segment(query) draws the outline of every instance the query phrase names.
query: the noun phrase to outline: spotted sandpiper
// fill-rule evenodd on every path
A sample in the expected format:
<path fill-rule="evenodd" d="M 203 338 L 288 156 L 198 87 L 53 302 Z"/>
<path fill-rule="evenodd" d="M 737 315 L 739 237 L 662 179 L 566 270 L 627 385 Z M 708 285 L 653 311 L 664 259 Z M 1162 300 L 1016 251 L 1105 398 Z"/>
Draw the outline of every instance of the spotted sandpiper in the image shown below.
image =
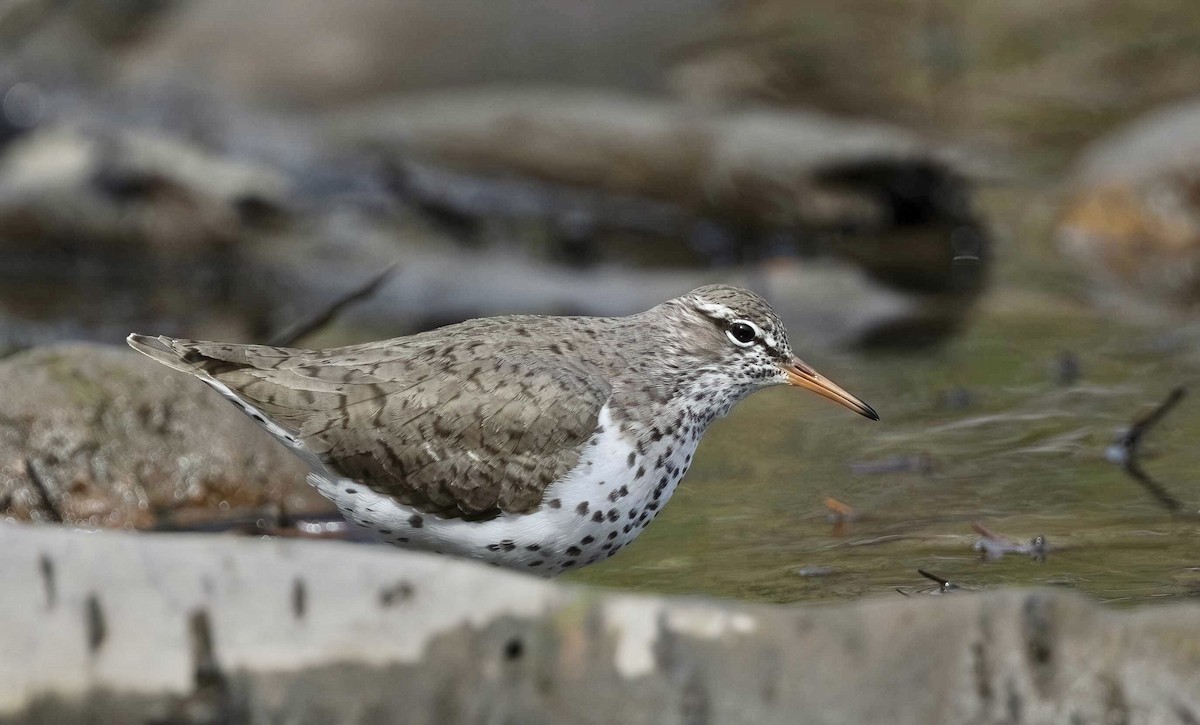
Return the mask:
<path fill-rule="evenodd" d="M 128 344 L 159 362 L 195 376 L 210 385 L 310 465 L 309 482 L 336 504 L 345 517 L 383 540 L 400 545 L 467 556 L 550 576 L 612 556 L 635 537 L 661 510 L 692 462 L 694 451 L 707 426 L 754 390 L 784 383 L 809 389 L 874 420 L 876 411 L 793 356 L 783 324 L 764 298 L 741 288 L 711 284 L 637 314 L 618 318 L 518 316 L 478 319 L 411 336 L 335 349 L 308 350 L 130 335 Z"/>

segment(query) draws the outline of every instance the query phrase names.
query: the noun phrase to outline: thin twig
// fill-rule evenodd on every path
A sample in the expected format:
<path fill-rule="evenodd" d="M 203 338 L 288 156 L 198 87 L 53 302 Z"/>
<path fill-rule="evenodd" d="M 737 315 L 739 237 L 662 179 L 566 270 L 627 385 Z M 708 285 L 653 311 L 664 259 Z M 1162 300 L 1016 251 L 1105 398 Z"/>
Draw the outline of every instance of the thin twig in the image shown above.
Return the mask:
<path fill-rule="evenodd" d="M 917 570 L 918 574 L 939 584 L 943 589 L 953 585 L 950 581 L 922 569 L 918 568 Z"/>
<path fill-rule="evenodd" d="M 1125 471 L 1154 497 L 1165 508 L 1174 514 L 1183 508 L 1183 503 L 1166 490 L 1161 484 L 1156 481 L 1140 466 L 1140 444 L 1146 433 L 1158 423 L 1181 401 L 1185 394 L 1183 386 L 1174 388 L 1162 403 L 1148 413 L 1133 422 L 1127 431 L 1116 444 L 1124 454 L 1121 461 Z"/>
<path fill-rule="evenodd" d="M 1173 389 L 1162 403 L 1148 413 L 1135 421 L 1122 439 L 1122 445 L 1128 450 L 1136 454 L 1141 438 L 1181 401 L 1186 392 L 1184 387 L 1180 386 Z"/>
<path fill-rule="evenodd" d="M 338 298 L 318 313 L 303 321 L 289 326 L 269 339 L 267 345 L 281 347 L 291 346 L 306 336 L 326 325 L 347 307 L 373 294 L 387 281 L 391 278 L 398 268 L 398 264 L 393 264 L 361 286 Z"/>
<path fill-rule="evenodd" d="M 1130 457 L 1124 464 L 1124 470 L 1166 509 L 1172 513 L 1177 513 L 1184 507 L 1183 503 L 1166 490 L 1163 486 L 1146 473 L 1142 468 L 1139 461 L 1134 457 Z"/>

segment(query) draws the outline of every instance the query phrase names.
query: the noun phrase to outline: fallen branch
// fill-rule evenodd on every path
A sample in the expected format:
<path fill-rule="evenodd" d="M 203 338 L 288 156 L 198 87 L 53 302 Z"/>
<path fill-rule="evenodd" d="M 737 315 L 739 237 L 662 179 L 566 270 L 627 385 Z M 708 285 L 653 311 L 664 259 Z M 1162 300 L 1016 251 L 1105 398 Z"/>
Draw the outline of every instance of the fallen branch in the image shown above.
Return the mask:
<path fill-rule="evenodd" d="M 339 297 L 321 311 L 307 319 L 286 328 L 269 339 L 267 345 L 279 347 L 289 347 L 313 332 L 325 326 L 347 307 L 374 294 L 383 284 L 391 278 L 398 268 L 398 264 L 392 264 L 383 271 L 359 287 Z"/>

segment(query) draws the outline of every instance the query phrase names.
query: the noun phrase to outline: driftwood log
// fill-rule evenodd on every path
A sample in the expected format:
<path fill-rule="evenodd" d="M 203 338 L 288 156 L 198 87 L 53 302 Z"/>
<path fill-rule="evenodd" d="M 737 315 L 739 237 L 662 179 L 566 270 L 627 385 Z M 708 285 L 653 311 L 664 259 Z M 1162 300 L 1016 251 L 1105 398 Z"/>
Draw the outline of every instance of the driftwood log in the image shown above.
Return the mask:
<path fill-rule="evenodd" d="M 1200 670 L 1195 606 L 1183 605 L 1128 612 L 1103 609 L 1064 592 L 1018 591 L 885 598 L 829 607 L 772 607 L 627 595 L 541 581 L 447 558 L 345 544 L 166 535 L 82 534 L 51 527 L 0 526 L 5 596 L 0 598 L 0 720 L 10 723 L 142 722 L 459 723 L 487 721 L 533 723 L 796 723 L 1071 722 L 1188 723 L 1200 720 Z"/>

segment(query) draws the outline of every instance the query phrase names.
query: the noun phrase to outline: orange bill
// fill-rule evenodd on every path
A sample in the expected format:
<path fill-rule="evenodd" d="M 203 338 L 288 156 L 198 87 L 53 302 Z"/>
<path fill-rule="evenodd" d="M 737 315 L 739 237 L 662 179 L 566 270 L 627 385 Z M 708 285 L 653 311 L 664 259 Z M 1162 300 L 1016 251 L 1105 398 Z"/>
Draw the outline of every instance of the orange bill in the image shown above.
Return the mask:
<path fill-rule="evenodd" d="M 793 357 L 791 362 L 781 365 L 787 375 L 789 384 L 807 389 L 842 405 L 860 414 L 873 420 L 879 420 L 879 416 L 874 409 L 836 384 L 819 374 L 800 359 Z"/>

